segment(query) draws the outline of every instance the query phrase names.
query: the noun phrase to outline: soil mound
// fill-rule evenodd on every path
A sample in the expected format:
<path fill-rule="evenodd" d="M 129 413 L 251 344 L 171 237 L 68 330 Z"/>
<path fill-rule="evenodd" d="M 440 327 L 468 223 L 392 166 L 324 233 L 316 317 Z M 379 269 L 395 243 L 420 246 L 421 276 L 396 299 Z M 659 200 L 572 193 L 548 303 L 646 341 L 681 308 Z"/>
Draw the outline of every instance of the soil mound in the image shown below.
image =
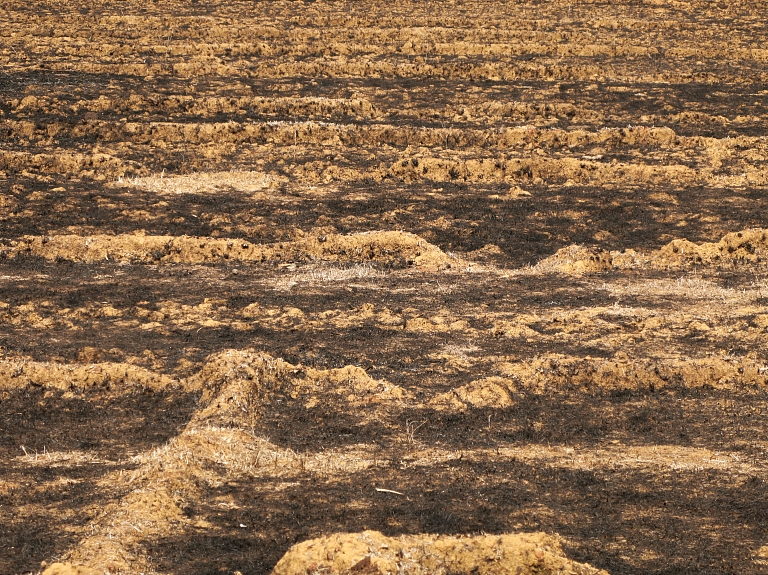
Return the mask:
<path fill-rule="evenodd" d="M 713 264 L 729 262 L 744 262 L 759 263 L 764 260 L 768 251 L 768 230 L 761 228 L 753 228 L 725 235 L 719 242 L 713 242 L 696 244 L 685 239 L 674 240 L 659 250 L 652 258 L 653 265 L 657 267 L 678 266 L 688 264 Z"/>
<path fill-rule="evenodd" d="M 356 366 L 349 365 L 344 367 L 327 370 L 320 370 L 312 368 L 307 369 L 305 378 L 293 381 L 291 395 L 295 398 L 301 395 L 306 398 L 305 406 L 313 407 L 328 399 L 331 393 L 350 406 L 362 407 L 368 405 L 390 401 L 401 401 L 410 397 L 407 391 L 398 386 L 382 380 L 376 380 L 369 376 L 365 370 Z"/>
<path fill-rule="evenodd" d="M 539 262 L 534 268 L 538 272 L 551 272 L 577 275 L 577 274 L 601 272 L 613 268 L 612 255 L 608 252 L 595 250 L 576 245 L 572 245 L 560 249 L 553 255 Z"/>
<path fill-rule="evenodd" d="M 67 235 L 51 236 L 28 236 L 10 243 L 10 255 L 29 254 L 52 260 L 60 259 L 84 263 L 111 261 L 136 264 L 161 263 L 181 263 L 185 264 L 220 263 L 225 261 L 250 262 L 307 262 L 319 260 L 337 262 L 374 262 L 393 267 L 405 267 L 409 265 L 435 267 L 450 265 L 451 258 L 438 248 L 414 234 L 397 231 L 382 231 L 348 235 L 332 235 L 302 238 L 296 241 L 273 244 L 255 244 L 239 239 L 161 236 L 150 236 L 137 234 L 80 236 Z"/>
<path fill-rule="evenodd" d="M 273 475 L 295 471 L 318 473 L 329 465 L 324 456 L 339 462 L 340 454 L 332 450 L 328 455 L 299 455 L 253 436 L 259 420 L 282 400 L 297 399 L 310 410 L 334 395 L 351 406 L 403 400 L 411 394 L 387 381 L 373 379 L 364 369 L 354 366 L 332 369 L 303 368 L 254 350 L 228 350 L 212 356 L 202 370 L 184 382 L 187 389 L 201 391 L 200 408 L 182 432 L 163 447 L 139 457 L 140 467 L 121 480 L 135 488 L 97 520 L 95 530 L 64 557 L 68 560 L 115 571 L 150 570 L 154 560 L 144 543 L 173 529 L 189 533 L 212 526 L 203 518 L 188 515 L 202 505 L 203 491 L 244 474 Z M 388 538 L 373 530 L 361 533 L 339 534 L 295 545 L 276 565 L 274 575 L 337 573 L 341 575 L 484 573 L 557 573 L 602 574 L 607 572 L 569 560 L 563 553 L 557 538 L 543 533 L 473 537 L 423 535 Z M 425 407 L 458 414 L 480 408 L 509 408 L 526 392 L 550 392 L 554 389 L 659 389 L 669 386 L 719 386 L 730 390 L 734 384 L 764 386 L 766 377 L 762 363 L 711 358 L 702 361 L 678 360 L 663 364 L 631 361 L 623 353 L 610 360 L 576 358 L 555 354 L 516 364 L 498 363 L 495 369 L 504 376 L 483 378 L 434 397 Z M 51 565 L 44 575 L 91 575 L 92 571 L 70 564 Z M 357 461 L 360 455 L 352 455 L 349 465 L 367 469 L 371 462 Z M 31 373 L 30 362 L 15 379 Z M 371 418 L 380 417 L 382 412 L 371 412 Z"/>
<path fill-rule="evenodd" d="M 123 160 L 110 154 L 100 153 L 89 154 L 64 152 L 60 153 L 45 153 L 37 154 L 25 151 L 1 151 L 0 156 L 0 170 L 7 171 L 26 170 L 31 173 L 37 172 L 51 174 L 75 174 L 79 177 L 85 177 L 105 179 L 108 177 L 113 178 L 143 174 L 146 170 L 134 162 Z"/>
<path fill-rule="evenodd" d="M 528 182 L 537 179 L 563 183 L 567 185 L 609 182 L 628 175 L 635 181 L 653 184 L 669 181 L 678 183 L 696 181 L 698 176 L 694 170 L 682 165 L 656 166 L 632 164 L 616 162 L 608 164 L 594 160 L 571 158 L 510 158 L 501 156 L 495 158 L 463 159 L 452 159 L 441 157 L 412 158 L 399 160 L 391 165 L 387 174 L 408 183 L 420 180 L 440 182 L 456 181 L 469 182 Z"/>
<path fill-rule="evenodd" d="M 692 359 L 642 360 L 630 360 L 625 353 L 620 352 L 612 358 L 583 358 L 553 354 L 548 354 L 526 362 L 497 364 L 498 369 L 504 376 L 512 379 L 517 388 L 542 392 L 552 388 L 594 390 L 659 390 L 671 387 L 728 389 L 737 383 L 744 388 L 763 389 L 768 383 L 768 372 L 762 362 L 747 358 L 738 359 L 714 357 Z"/>
<path fill-rule="evenodd" d="M 477 575 L 572 573 L 582 575 L 607 573 L 587 565 L 570 561 L 563 553 L 557 538 L 542 533 L 491 535 L 472 537 L 456 537 L 428 535 L 408 535 L 395 538 L 387 537 L 376 531 L 366 531 L 361 533 L 337 534 L 300 543 L 291 548 L 273 569 L 273 575 L 300 575 L 320 573 L 346 575 L 383 575 L 396 573 L 406 575 L 472 574 Z"/>
<path fill-rule="evenodd" d="M 210 360 L 200 372 L 189 380 L 190 388 L 202 390 L 201 404 L 202 408 L 195 417 L 195 421 L 204 421 L 221 425 L 236 425 L 240 422 L 250 426 L 261 416 L 268 392 L 279 386 L 289 372 L 295 370 L 294 366 L 265 354 L 245 350 L 243 351 L 225 351 Z"/>
<path fill-rule="evenodd" d="M 364 369 L 352 365 L 331 369 L 303 368 L 252 350 L 228 350 L 210 359 L 200 372 L 187 380 L 188 389 L 201 390 L 201 409 L 194 421 L 230 425 L 252 425 L 263 413 L 270 400 L 268 395 L 276 390 L 289 393 L 292 398 L 304 398 L 307 406 L 313 407 L 326 400 L 330 393 L 351 406 L 402 400 L 408 397 L 408 393 L 398 386 L 382 380 L 373 380 Z"/>
<path fill-rule="evenodd" d="M 648 266 L 659 269 L 675 268 L 691 265 L 720 265 L 730 263 L 764 263 L 768 249 L 768 230 L 761 228 L 753 228 L 725 235 L 720 241 L 697 244 L 686 239 L 675 239 L 657 251 L 645 255 L 631 249 L 607 252 L 576 245 L 567 246 L 541 261 L 533 269 L 537 272 L 576 275 L 601 272 L 612 269 L 624 269 Z"/>
<path fill-rule="evenodd" d="M 140 367 L 124 363 L 103 363 L 76 365 L 41 362 L 7 360 L 0 362 L 0 389 L 24 388 L 28 386 L 54 388 L 64 390 L 81 390 L 95 388 L 109 390 L 125 388 L 130 389 L 142 388 L 156 390 L 166 389 L 180 383 L 169 376 L 156 373 Z"/>
<path fill-rule="evenodd" d="M 329 387 L 351 402 L 363 403 L 357 397 L 374 401 L 401 398 L 404 394 L 400 388 L 373 379 L 363 370 L 354 366 L 326 370 L 301 368 L 254 350 L 228 350 L 212 356 L 202 370 L 186 381 L 187 388 L 201 392 L 200 408 L 181 433 L 159 449 L 140 456 L 141 465 L 126 480 L 136 487 L 116 504 L 106 510 L 96 530 L 71 550 L 65 559 L 105 568 L 112 572 L 148 570 L 153 560 L 142 546 L 142 542 L 171 528 L 188 528 L 193 523 L 185 514 L 192 501 L 200 501 L 200 485 L 213 485 L 228 473 L 252 472 L 262 459 L 271 458 L 275 466 L 268 472 L 274 476 L 278 466 L 308 465 L 291 450 L 279 450 L 249 433 L 272 403 L 273 395 L 291 391 L 294 396 L 306 395 L 315 406 L 321 398 L 326 401 Z M 52 575 L 91 575 L 90 571 L 52 571 Z M 68 564 L 56 569 L 75 569 Z M 134 525 L 142 525 L 141 533 L 136 529 Z M 194 524 L 195 528 L 210 525 Z"/>
<path fill-rule="evenodd" d="M 464 411 L 471 407 L 476 408 L 490 407 L 495 408 L 507 408 L 514 402 L 510 396 L 510 391 L 514 389 L 514 382 L 498 377 L 491 377 L 482 380 L 474 381 L 467 385 L 459 387 L 449 392 L 437 395 L 427 404 L 431 407 L 440 410 Z"/>

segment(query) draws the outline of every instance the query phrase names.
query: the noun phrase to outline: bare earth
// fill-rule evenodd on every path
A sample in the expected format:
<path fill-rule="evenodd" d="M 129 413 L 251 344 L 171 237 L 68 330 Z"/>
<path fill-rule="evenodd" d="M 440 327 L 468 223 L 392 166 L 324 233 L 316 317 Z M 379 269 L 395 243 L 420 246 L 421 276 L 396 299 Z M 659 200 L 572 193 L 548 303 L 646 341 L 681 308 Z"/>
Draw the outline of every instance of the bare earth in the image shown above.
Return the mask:
<path fill-rule="evenodd" d="M 349 575 L 493 573 L 768 574 L 768 139 L 768 31 L 764 2 L 656 0 L 505 2 L 151 1 L 3 1 L 0 14 L 0 574 L 162 574 Z"/>

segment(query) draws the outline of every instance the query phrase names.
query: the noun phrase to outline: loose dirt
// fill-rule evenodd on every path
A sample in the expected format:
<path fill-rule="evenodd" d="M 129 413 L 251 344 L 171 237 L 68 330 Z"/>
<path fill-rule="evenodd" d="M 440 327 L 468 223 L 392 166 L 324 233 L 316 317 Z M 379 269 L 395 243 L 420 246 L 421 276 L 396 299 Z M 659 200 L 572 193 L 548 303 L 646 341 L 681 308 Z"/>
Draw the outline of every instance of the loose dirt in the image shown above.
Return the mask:
<path fill-rule="evenodd" d="M 289 575 L 326 572 L 331 573 L 483 573 L 542 573 L 567 572 L 582 575 L 605 573 L 581 564 L 569 561 L 564 557 L 557 541 L 546 534 L 486 536 L 462 538 L 439 536 L 402 536 L 398 538 L 388 538 L 377 532 L 367 531 L 361 534 L 341 534 L 300 543 L 289 550 L 272 571 L 276 575 Z"/>
<path fill-rule="evenodd" d="M 12 0 L 0 14 L 0 573 L 57 575 L 128 574 L 461 573 L 768 574 L 768 458 L 768 143 L 768 32 L 762 7 L 752 2 L 355 2 L 21 2 Z"/>

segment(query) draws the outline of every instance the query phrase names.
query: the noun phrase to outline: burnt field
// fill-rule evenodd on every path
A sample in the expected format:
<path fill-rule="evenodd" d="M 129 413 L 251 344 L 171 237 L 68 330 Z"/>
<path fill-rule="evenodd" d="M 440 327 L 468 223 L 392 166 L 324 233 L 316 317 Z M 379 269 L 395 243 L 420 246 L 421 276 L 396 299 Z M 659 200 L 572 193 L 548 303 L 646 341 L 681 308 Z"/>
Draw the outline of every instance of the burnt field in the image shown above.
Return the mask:
<path fill-rule="evenodd" d="M 54 563 L 82 564 L 96 573 L 269 574 L 291 545 L 321 536 L 370 530 L 389 536 L 555 533 L 567 558 L 616 574 L 768 574 L 768 223 L 768 28 L 762 2 L 666 1 L 574 2 L 232 2 L 113 2 L 4 2 L 0 10 L 0 574 L 38 574 Z M 369 562 L 349 573 L 386 575 L 383 564 Z M 414 563 L 402 573 L 451 572 Z M 329 573 L 316 562 L 303 573 Z"/>

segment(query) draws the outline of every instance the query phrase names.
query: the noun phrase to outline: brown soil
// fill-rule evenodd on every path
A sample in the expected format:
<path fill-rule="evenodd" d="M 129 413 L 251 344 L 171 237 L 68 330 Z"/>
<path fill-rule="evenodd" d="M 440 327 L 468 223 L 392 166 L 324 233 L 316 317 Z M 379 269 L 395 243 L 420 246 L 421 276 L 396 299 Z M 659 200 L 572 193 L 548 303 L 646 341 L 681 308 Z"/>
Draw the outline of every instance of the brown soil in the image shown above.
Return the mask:
<path fill-rule="evenodd" d="M 581 575 L 605 575 L 606 572 L 573 562 L 564 557 L 557 540 L 542 533 L 522 535 L 480 536 L 463 538 L 425 535 L 391 538 L 374 531 L 367 531 L 360 534 L 338 534 L 301 543 L 291 548 L 275 567 L 273 575 L 293 575 L 314 573 L 349 574 L 380 574 L 393 573 L 416 574 L 455 574 L 561 573 L 565 572 Z"/>
<path fill-rule="evenodd" d="M 13 575 L 351 573 L 539 573 L 768 574 L 768 435 L 768 112 L 768 32 L 762 6 L 753 2 L 364 2 L 70 1 L 34 3 L 13 0 L 0 11 L 0 571 Z"/>

